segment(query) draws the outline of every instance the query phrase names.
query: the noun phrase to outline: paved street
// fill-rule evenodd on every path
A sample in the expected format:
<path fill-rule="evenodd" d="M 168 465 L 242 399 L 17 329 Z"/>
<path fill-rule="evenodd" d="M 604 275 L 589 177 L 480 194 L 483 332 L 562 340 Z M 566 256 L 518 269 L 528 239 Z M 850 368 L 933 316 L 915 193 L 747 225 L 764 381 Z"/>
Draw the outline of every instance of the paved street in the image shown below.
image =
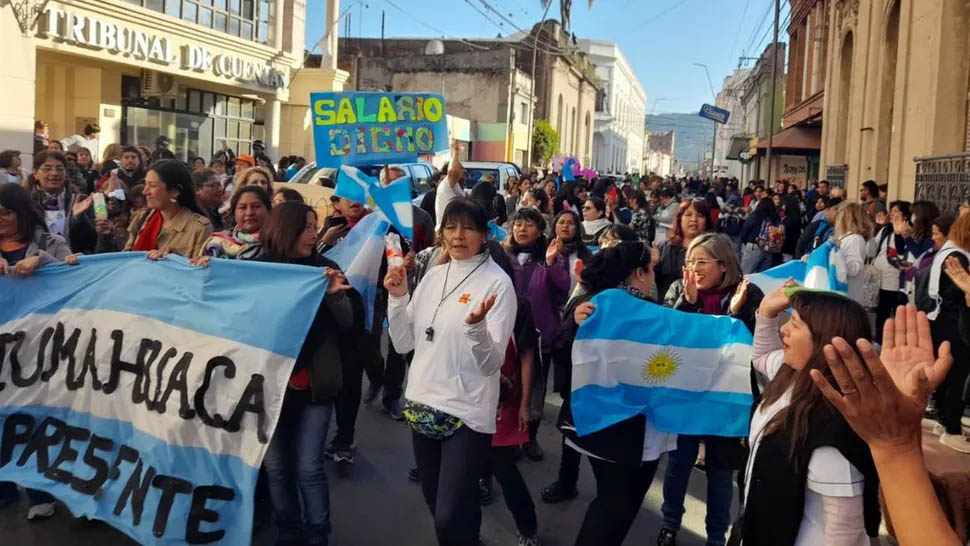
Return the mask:
<path fill-rule="evenodd" d="M 392 421 L 380 410 L 375 407 L 362 407 L 358 423 L 358 461 L 347 475 L 340 476 L 332 464 L 328 467 L 331 491 L 333 533 L 330 540 L 334 546 L 413 545 L 435 545 L 432 523 L 418 486 L 407 479 L 407 470 L 413 462 L 408 429 L 405 424 Z M 587 462 L 583 462 L 580 483 L 580 496 L 573 501 L 557 505 L 549 505 L 537 500 L 541 489 L 553 480 L 557 469 L 560 437 L 551 424 L 559 408 L 549 403 L 539 439 L 546 451 L 546 460 L 536 464 L 524 458 L 518 463 L 537 503 L 541 537 L 547 546 L 565 546 L 573 543 L 586 508 L 594 493 L 593 477 Z M 26 500 L 20 507 L 8 506 L 0 510 L 0 534 L 4 546 L 60 545 L 75 544 L 109 546 L 133 544 L 127 537 L 105 525 L 75 520 L 62 505 L 53 519 L 41 522 L 28 522 L 25 518 Z M 626 543 L 639 545 L 654 544 L 659 530 L 663 467 L 663 463 Z M 490 546 L 515 544 L 515 527 L 496 484 L 495 502 L 484 508 L 482 536 Z M 685 527 L 678 537 L 680 546 L 703 545 L 705 483 L 697 470 L 689 492 Z M 271 545 L 275 537 L 271 525 L 257 534 L 253 544 Z"/>

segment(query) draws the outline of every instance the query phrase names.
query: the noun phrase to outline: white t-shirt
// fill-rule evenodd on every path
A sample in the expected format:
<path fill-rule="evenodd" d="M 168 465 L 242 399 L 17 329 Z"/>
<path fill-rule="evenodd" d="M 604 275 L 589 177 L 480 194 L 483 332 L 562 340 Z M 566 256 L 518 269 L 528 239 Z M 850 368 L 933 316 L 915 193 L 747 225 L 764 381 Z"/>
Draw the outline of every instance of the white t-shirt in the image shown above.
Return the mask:
<path fill-rule="evenodd" d="M 838 545 L 843 546 L 870 546 L 870 541 L 865 530 L 863 515 L 863 476 L 835 447 L 822 447 L 813 451 L 809 464 L 803 516 L 794 546 Z M 760 405 L 752 416 L 749 437 L 751 450 L 746 469 L 745 501 L 748 495 L 752 470 L 764 431 L 765 427 L 778 412 L 791 403 L 791 391 L 789 391 L 769 406 Z M 832 517 L 831 508 L 827 515 L 823 497 L 839 497 L 845 500 L 839 503 L 838 515 L 840 523 L 856 520 L 859 526 L 838 525 L 839 536 L 837 542 L 826 538 L 826 517 Z M 764 368 L 758 368 L 771 380 L 784 365 L 781 354 L 767 355 Z M 769 321 L 759 316 L 759 323 Z"/>

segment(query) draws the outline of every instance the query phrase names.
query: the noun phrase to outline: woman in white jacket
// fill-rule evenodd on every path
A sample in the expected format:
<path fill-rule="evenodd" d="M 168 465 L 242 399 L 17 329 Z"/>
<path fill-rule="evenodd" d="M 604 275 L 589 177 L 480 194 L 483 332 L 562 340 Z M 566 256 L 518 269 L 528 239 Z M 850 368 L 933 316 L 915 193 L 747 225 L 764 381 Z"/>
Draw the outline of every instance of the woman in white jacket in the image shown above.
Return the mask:
<path fill-rule="evenodd" d="M 440 219 L 438 234 L 443 245 L 444 262 L 431 268 L 418 285 L 409 301 L 404 268 L 390 268 L 384 282 L 389 294 L 388 309 L 389 331 L 395 350 L 402 355 L 414 350 L 406 394 L 405 417 L 412 429 L 413 447 L 423 493 L 434 518 L 438 542 L 443 545 L 470 545 L 478 543 L 481 517 L 478 486 L 494 432 L 500 387 L 500 370 L 513 329 L 517 308 L 515 291 L 511 279 L 489 256 L 486 245 L 489 231 L 485 212 L 476 202 L 463 198 L 454 198 L 449 202 Z"/>
<path fill-rule="evenodd" d="M 867 240 L 872 237 L 873 227 L 872 222 L 860 204 L 853 202 L 846 202 L 840 205 L 835 221 L 834 238 L 835 243 L 839 248 L 840 259 L 835 263 L 844 265 L 849 298 L 860 303 L 864 302 L 865 282 L 865 261 L 867 254 Z"/>

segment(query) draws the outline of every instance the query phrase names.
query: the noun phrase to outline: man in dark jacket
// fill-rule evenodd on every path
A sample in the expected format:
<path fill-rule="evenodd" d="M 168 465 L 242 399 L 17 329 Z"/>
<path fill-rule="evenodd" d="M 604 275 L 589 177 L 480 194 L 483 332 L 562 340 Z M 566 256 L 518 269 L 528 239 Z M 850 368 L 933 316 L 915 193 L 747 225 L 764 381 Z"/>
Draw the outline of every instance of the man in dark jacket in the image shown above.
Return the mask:
<path fill-rule="evenodd" d="M 831 237 L 834 230 L 834 226 L 837 207 L 843 200 L 836 197 L 830 197 L 825 199 L 825 214 L 824 218 L 812 222 L 803 230 L 795 248 L 795 257 L 799 258 L 809 253 Z"/>

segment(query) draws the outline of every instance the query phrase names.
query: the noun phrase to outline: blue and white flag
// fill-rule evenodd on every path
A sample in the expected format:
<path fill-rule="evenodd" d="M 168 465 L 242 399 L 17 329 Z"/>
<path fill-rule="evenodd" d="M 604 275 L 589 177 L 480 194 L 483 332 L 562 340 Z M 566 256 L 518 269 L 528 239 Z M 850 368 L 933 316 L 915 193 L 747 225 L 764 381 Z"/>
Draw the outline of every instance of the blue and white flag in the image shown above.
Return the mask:
<path fill-rule="evenodd" d="M 230 260 L 212 260 L 207 268 L 192 266 L 182 257 L 170 256 L 156 263 L 145 259 L 145 253 L 129 252 L 82 257 L 78 266 L 48 265 L 25 279 L 0 277 L 0 479 L 52 493 L 76 515 L 102 520 L 143 544 L 250 544 L 254 488 L 260 466 L 278 420 L 291 370 L 328 285 L 319 268 Z"/>
<path fill-rule="evenodd" d="M 338 264 L 346 277 L 348 282 L 361 295 L 365 309 L 365 329 L 370 330 L 373 324 L 374 308 L 378 285 L 383 280 L 379 278 L 382 263 L 386 250 L 385 237 L 390 226 L 380 215 L 372 213 L 360 220 L 337 245 L 325 253 L 326 257 Z"/>
<path fill-rule="evenodd" d="M 793 260 L 762 272 L 747 275 L 748 279 L 767 294 L 782 286 L 790 277 L 800 285 L 808 288 L 846 293 L 847 289 L 845 268 L 839 265 L 843 262 L 839 254 L 840 250 L 831 239 L 822 244 L 809 254 L 806 263 L 799 260 Z"/>
<path fill-rule="evenodd" d="M 355 202 L 365 204 L 370 208 L 380 214 L 406 238 L 413 241 L 413 210 L 411 200 L 411 182 L 409 177 L 403 177 L 395 180 L 386 186 L 382 186 L 377 177 L 372 177 L 353 166 L 343 165 L 338 171 L 337 180 L 334 195 Z"/>
<path fill-rule="evenodd" d="M 670 433 L 740 437 L 747 435 L 753 398 L 750 388 L 750 362 L 753 337 L 744 323 L 734 318 L 681 312 L 639 299 L 622 290 L 606 290 L 592 299 L 597 309 L 579 328 L 572 351 L 573 360 L 571 406 L 577 433 L 583 435 L 598 431 L 642 413 L 657 430 Z"/>
<path fill-rule="evenodd" d="M 495 240 L 499 242 L 504 242 L 508 237 L 508 231 L 504 229 L 494 220 L 488 221 L 489 233 L 490 238 Z"/>

